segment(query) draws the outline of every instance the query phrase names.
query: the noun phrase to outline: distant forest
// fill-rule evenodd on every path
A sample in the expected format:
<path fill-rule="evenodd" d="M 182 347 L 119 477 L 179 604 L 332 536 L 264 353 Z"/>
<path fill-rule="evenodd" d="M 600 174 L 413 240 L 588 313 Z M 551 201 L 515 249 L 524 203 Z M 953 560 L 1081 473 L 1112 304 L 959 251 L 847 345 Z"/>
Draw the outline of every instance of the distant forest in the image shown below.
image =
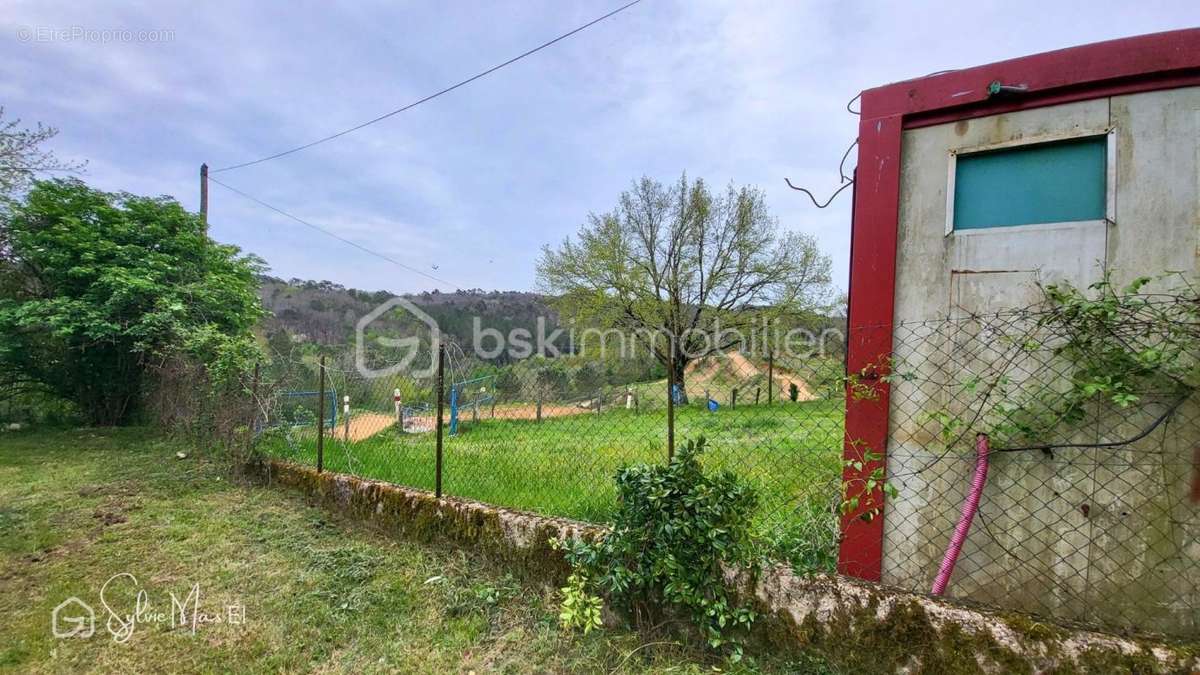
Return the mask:
<path fill-rule="evenodd" d="M 260 295 L 264 306 L 271 315 L 262 322 L 268 338 L 275 333 L 286 332 L 293 340 L 335 346 L 353 342 L 356 323 L 359 319 L 396 294 L 386 291 L 367 291 L 346 287 L 332 282 L 295 279 L 286 280 L 265 276 L 261 278 Z M 430 291 L 403 296 L 434 318 L 445 337 L 467 350 L 471 346 L 473 322 L 477 316 L 482 327 L 495 329 L 504 334 L 515 328 L 525 328 L 536 335 L 538 317 L 543 317 L 547 332 L 558 327 L 558 316 L 542 294 L 517 291 L 485 291 L 479 288 L 449 292 Z M 402 336 L 410 333 L 413 325 L 404 317 L 386 313 L 373 323 L 372 332 Z"/>

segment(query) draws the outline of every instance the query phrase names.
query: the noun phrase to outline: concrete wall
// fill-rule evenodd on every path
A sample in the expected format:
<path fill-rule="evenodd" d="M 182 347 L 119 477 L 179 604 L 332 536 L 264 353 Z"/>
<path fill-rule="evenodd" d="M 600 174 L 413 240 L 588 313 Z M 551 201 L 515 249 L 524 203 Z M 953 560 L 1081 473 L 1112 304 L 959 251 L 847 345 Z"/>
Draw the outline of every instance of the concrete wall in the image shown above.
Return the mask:
<path fill-rule="evenodd" d="M 916 379 L 893 384 L 887 468 L 901 492 L 885 511 L 884 582 L 915 589 L 929 589 L 957 517 L 974 466 L 968 443 L 947 453 L 927 412 L 944 408 L 959 413 L 971 407 L 950 391 L 962 373 L 984 368 L 999 350 L 981 325 L 962 320 L 949 329 L 933 320 L 967 317 L 1031 305 L 1041 297 L 1034 283 L 1065 280 L 1083 288 L 1109 271 L 1120 285 L 1139 275 L 1178 270 L 1196 278 L 1200 240 L 1200 88 L 1185 88 L 1086 101 L 910 130 L 903 135 L 896 304 L 896 361 L 916 368 Z M 1122 449 L 1012 453 L 995 456 L 980 513 L 950 586 L 950 595 L 1073 619 L 1191 635 L 1200 628 L 1200 508 L 1186 500 L 1193 448 L 1200 442 L 1200 403 L 1189 400 L 1165 426 L 1141 442 Z M 945 233 L 950 153 L 1012 142 L 1030 142 L 1083 132 L 1102 133 L 1114 128 L 1116 180 L 1111 220 L 1077 224 L 1035 225 Z M 1123 439 L 1137 433 L 1136 424 L 1100 413 L 1090 438 Z M 1016 371 L 1036 370 L 1038 363 L 1017 363 Z"/>

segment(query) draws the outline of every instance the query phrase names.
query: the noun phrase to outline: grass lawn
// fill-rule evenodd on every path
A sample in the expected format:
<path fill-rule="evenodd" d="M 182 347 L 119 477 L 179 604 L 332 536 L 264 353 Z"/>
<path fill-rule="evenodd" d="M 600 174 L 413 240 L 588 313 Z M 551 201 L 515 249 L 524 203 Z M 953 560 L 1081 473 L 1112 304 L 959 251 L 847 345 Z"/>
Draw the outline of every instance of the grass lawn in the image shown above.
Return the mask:
<path fill-rule="evenodd" d="M 310 507 L 292 493 L 233 482 L 221 460 L 194 453 L 180 460 L 174 454 L 184 448 L 144 430 L 82 430 L 0 434 L 0 670 L 27 672 L 261 672 L 272 671 L 377 672 L 631 672 L 709 672 L 714 664 L 692 648 L 671 644 L 643 644 L 636 635 L 615 628 L 585 636 L 558 629 L 553 589 L 514 576 L 467 552 L 400 541 Z M 116 644 L 104 624 L 108 616 L 98 598 L 104 581 L 123 572 L 134 575 L 149 604 L 125 643 Z M 55 639 L 50 631 L 53 607 L 73 595 L 96 608 L 96 633 L 90 638 Z M 195 629 L 169 626 L 172 592 L 182 603 L 197 584 L 203 615 L 226 618 L 229 605 L 245 607 L 243 623 L 200 623 Z M 129 577 L 119 577 L 104 597 L 119 614 L 131 612 L 136 600 Z M 737 668 L 767 671 L 829 672 L 817 663 L 778 663 L 761 657 Z M 450 442 L 452 452 L 466 446 L 465 438 Z"/>
<path fill-rule="evenodd" d="M 635 412 L 620 407 L 600 412 L 534 420 L 483 418 L 472 424 L 466 415 L 458 435 L 444 440 L 443 486 L 446 494 L 476 499 L 495 504 L 592 521 L 605 521 L 615 506 L 614 475 L 621 466 L 637 462 L 662 462 L 667 458 L 666 414 L 662 407 Z M 764 532 L 775 533 L 811 528 L 813 518 L 831 522 L 840 483 L 844 407 L 840 399 L 821 399 L 805 402 L 745 403 L 711 412 L 699 405 L 681 406 L 676 413 L 676 443 L 704 435 L 709 441 L 708 466 L 730 469 L 751 483 L 760 494 L 759 524 Z M 435 479 L 435 439 L 433 433 L 403 433 L 392 426 L 366 440 L 346 443 L 335 437 L 326 441 L 324 459 L 326 468 L 431 490 Z M 310 464 L 316 463 L 316 433 L 309 429 L 268 432 L 259 446 L 266 453 Z"/>

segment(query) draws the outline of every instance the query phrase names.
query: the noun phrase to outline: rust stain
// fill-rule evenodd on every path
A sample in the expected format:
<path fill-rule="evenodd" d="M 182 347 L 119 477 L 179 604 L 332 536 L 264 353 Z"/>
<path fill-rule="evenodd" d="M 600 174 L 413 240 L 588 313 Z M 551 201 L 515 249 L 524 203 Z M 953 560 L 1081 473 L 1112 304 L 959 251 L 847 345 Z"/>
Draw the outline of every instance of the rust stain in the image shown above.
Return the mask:
<path fill-rule="evenodd" d="M 961 137 L 961 136 L 965 135 L 969 128 L 969 121 L 964 119 L 959 121 L 955 123 L 954 130 L 956 135 Z"/>
<path fill-rule="evenodd" d="M 1194 464 L 1193 481 L 1191 495 L 1191 500 L 1195 503 L 1200 503 L 1200 446 L 1198 446 L 1194 451 Z"/>

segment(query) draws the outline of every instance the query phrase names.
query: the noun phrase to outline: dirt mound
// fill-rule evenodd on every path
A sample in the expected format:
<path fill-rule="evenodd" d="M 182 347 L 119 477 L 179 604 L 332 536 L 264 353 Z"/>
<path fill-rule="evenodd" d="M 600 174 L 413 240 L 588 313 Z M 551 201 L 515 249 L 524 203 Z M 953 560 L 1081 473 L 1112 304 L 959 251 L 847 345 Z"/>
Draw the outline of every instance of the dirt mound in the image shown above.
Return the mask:
<path fill-rule="evenodd" d="M 757 365 L 741 353 L 737 351 L 703 358 L 689 363 L 685 371 L 685 382 L 689 398 L 701 397 L 706 390 L 713 394 L 725 394 L 735 387 L 764 386 L 767 373 L 766 365 Z M 819 398 L 805 380 L 798 375 L 775 365 L 771 370 L 775 400 L 788 400 L 791 385 L 795 385 L 798 392 L 797 401 L 810 401 Z"/>

